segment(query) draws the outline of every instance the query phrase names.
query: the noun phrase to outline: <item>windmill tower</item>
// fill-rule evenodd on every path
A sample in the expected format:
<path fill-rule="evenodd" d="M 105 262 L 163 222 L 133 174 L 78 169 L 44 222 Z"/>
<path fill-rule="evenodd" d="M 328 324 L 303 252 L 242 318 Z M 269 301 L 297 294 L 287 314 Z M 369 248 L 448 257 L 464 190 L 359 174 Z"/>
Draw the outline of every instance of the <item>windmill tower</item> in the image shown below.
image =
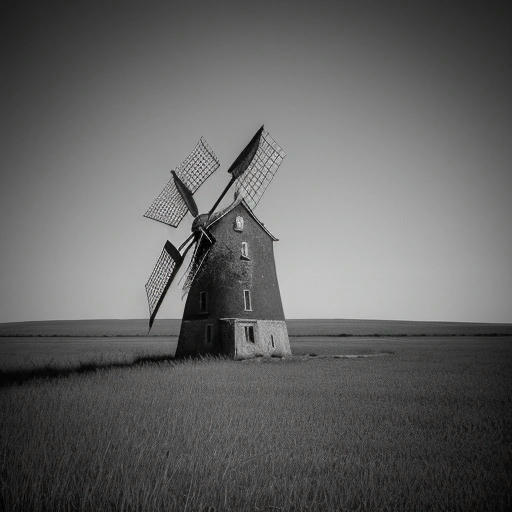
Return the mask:
<path fill-rule="evenodd" d="M 231 179 L 208 213 L 199 215 L 193 194 L 210 175 L 219 168 L 219 160 L 202 137 L 193 151 L 172 174 L 172 178 L 144 215 L 176 228 L 188 211 L 193 215 L 192 234 L 176 249 L 168 240 L 146 285 L 150 314 L 149 326 L 150 330 L 163 299 L 183 263 L 188 252 L 193 248 L 183 287 L 183 295 L 188 294 L 176 353 L 177 357 L 205 354 L 224 354 L 236 358 L 271 355 L 283 356 L 291 353 L 274 261 L 273 244 L 277 240 L 256 216 L 254 210 L 274 177 L 285 155 L 280 147 L 262 126 L 229 168 Z M 227 208 L 215 211 L 221 200 L 234 184 L 235 200 Z"/>

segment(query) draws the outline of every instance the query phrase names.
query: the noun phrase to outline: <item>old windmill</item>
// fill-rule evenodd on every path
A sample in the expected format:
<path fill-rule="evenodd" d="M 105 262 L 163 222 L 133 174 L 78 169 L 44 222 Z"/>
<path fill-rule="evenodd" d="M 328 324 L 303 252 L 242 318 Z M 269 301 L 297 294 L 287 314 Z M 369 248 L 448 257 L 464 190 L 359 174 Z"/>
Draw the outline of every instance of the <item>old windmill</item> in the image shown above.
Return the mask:
<path fill-rule="evenodd" d="M 150 329 L 166 294 L 184 261 L 186 254 L 192 249 L 192 257 L 184 275 L 183 294 L 188 294 L 182 321 L 176 356 L 200 355 L 209 353 L 224 354 L 239 358 L 261 355 L 287 355 L 291 353 L 274 261 L 273 244 L 277 240 L 254 214 L 254 210 L 274 177 L 285 155 L 282 149 L 262 126 L 229 168 L 231 179 L 207 214 L 199 214 L 193 195 L 206 179 L 219 168 L 219 160 L 205 140 L 201 138 L 192 152 L 176 170 L 171 171 L 173 176 L 143 216 L 177 227 L 188 211 L 193 215 L 192 234 L 177 248 L 167 240 L 146 285 L 150 316 L 149 323 Z M 235 188 L 235 200 L 226 208 L 216 211 L 222 199 L 234 184 Z"/>

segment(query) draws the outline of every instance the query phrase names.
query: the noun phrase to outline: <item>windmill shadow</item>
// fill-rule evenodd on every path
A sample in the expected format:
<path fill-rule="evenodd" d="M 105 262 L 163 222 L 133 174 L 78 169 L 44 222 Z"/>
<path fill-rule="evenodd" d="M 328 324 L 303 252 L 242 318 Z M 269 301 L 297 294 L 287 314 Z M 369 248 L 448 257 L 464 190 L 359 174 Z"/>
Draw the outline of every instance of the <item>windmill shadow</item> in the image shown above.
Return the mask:
<path fill-rule="evenodd" d="M 120 368 L 132 368 L 160 363 L 171 363 L 177 361 L 172 355 L 156 355 L 154 356 L 141 356 L 127 362 L 89 362 L 67 367 L 49 366 L 19 369 L 14 369 L 0 370 L 0 388 L 24 384 L 24 383 L 40 379 L 56 379 L 70 377 L 76 375 L 83 375 L 92 374 L 102 370 L 106 370 Z"/>
<path fill-rule="evenodd" d="M 52 366 L 48 365 L 43 367 L 12 369 L 0 370 L 0 388 L 21 385 L 35 380 L 52 379 L 58 379 L 82 375 L 94 374 L 100 371 L 115 369 L 129 369 L 147 366 L 157 366 L 164 363 L 168 367 L 173 367 L 183 364 L 206 363 L 223 360 L 231 360 L 230 356 L 220 354 L 197 354 L 178 357 L 170 355 L 139 356 L 131 361 L 115 362 L 85 362 L 72 366 L 64 367 Z"/>

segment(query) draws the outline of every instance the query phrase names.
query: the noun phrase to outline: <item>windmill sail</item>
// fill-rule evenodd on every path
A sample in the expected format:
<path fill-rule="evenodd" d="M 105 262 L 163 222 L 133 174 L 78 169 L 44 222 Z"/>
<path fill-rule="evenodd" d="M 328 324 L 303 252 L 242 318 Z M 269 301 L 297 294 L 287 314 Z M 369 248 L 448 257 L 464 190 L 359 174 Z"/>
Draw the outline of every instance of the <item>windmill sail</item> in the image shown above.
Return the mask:
<path fill-rule="evenodd" d="M 155 317 L 169 287 L 180 267 L 182 263 L 183 259 L 177 249 L 168 241 L 167 241 L 157 262 L 145 286 L 147 295 L 150 316 L 149 325 L 149 330 L 152 327 Z"/>
<path fill-rule="evenodd" d="M 218 169 L 220 163 L 216 155 L 202 136 L 194 149 L 175 171 L 176 175 L 192 195 L 210 175 Z M 175 180 L 173 176 L 147 210 L 144 216 L 172 226 L 177 227 L 188 211 L 187 204 L 177 188 Z"/>
<path fill-rule="evenodd" d="M 176 187 L 187 207 L 187 208 L 191 213 L 194 218 L 198 215 L 198 209 L 194 199 L 192 193 L 180 179 L 175 171 L 171 171 L 172 176 Z"/>
<path fill-rule="evenodd" d="M 182 298 L 187 294 L 193 282 L 208 254 L 215 240 L 211 233 L 203 231 L 200 236 L 189 265 L 185 274 L 187 276 L 182 289 Z"/>
<path fill-rule="evenodd" d="M 258 149 L 260 141 L 264 128 L 263 125 L 256 133 L 248 144 L 239 155 L 227 171 L 232 174 L 233 178 L 239 178 L 245 171 L 248 167 L 252 161 Z"/>
<path fill-rule="evenodd" d="M 267 131 L 262 131 L 257 149 L 247 169 L 236 181 L 236 187 L 235 196 L 244 198 L 249 207 L 253 209 L 257 206 L 266 189 L 273 179 L 279 168 L 285 156 L 285 152 L 270 135 Z"/>
<path fill-rule="evenodd" d="M 194 246 L 194 252 L 184 277 L 183 295 L 187 294 L 206 261 L 216 238 L 208 231 L 208 222 L 216 208 L 231 186 L 236 185 L 235 197 L 243 198 L 247 206 L 252 209 L 256 207 L 278 170 L 285 156 L 284 151 L 262 126 L 228 169 L 231 176 L 230 182 L 207 214 L 199 216 L 193 195 L 205 180 L 220 167 L 219 160 L 204 138 L 200 139 L 194 149 L 173 173 L 171 179 L 143 216 L 177 227 L 189 210 L 196 219 L 192 227 L 192 234 L 177 250 L 168 240 L 146 284 L 146 291 L 148 300 L 150 317 L 150 330 L 160 306 L 188 251 Z"/>

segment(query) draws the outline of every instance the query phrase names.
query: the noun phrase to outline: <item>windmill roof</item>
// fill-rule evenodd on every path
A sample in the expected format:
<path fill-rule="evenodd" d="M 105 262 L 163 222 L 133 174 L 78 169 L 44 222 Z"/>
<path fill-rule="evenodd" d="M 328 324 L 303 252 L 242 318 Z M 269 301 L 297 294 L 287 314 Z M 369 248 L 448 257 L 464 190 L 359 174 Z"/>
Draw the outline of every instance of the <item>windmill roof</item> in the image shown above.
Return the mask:
<path fill-rule="evenodd" d="M 222 210 L 213 213 L 210 218 L 210 222 L 208 223 L 208 227 L 214 224 L 235 208 L 236 206 L 241 205 L 245 208 L 247 212 L 264 231 L 270 236 L 273 241 L 279 241 L 265 226 L 256 216 L 252 210 L 243 198 L 244 197 L 239 197 L 232 203 L 228 206 Z"/>

